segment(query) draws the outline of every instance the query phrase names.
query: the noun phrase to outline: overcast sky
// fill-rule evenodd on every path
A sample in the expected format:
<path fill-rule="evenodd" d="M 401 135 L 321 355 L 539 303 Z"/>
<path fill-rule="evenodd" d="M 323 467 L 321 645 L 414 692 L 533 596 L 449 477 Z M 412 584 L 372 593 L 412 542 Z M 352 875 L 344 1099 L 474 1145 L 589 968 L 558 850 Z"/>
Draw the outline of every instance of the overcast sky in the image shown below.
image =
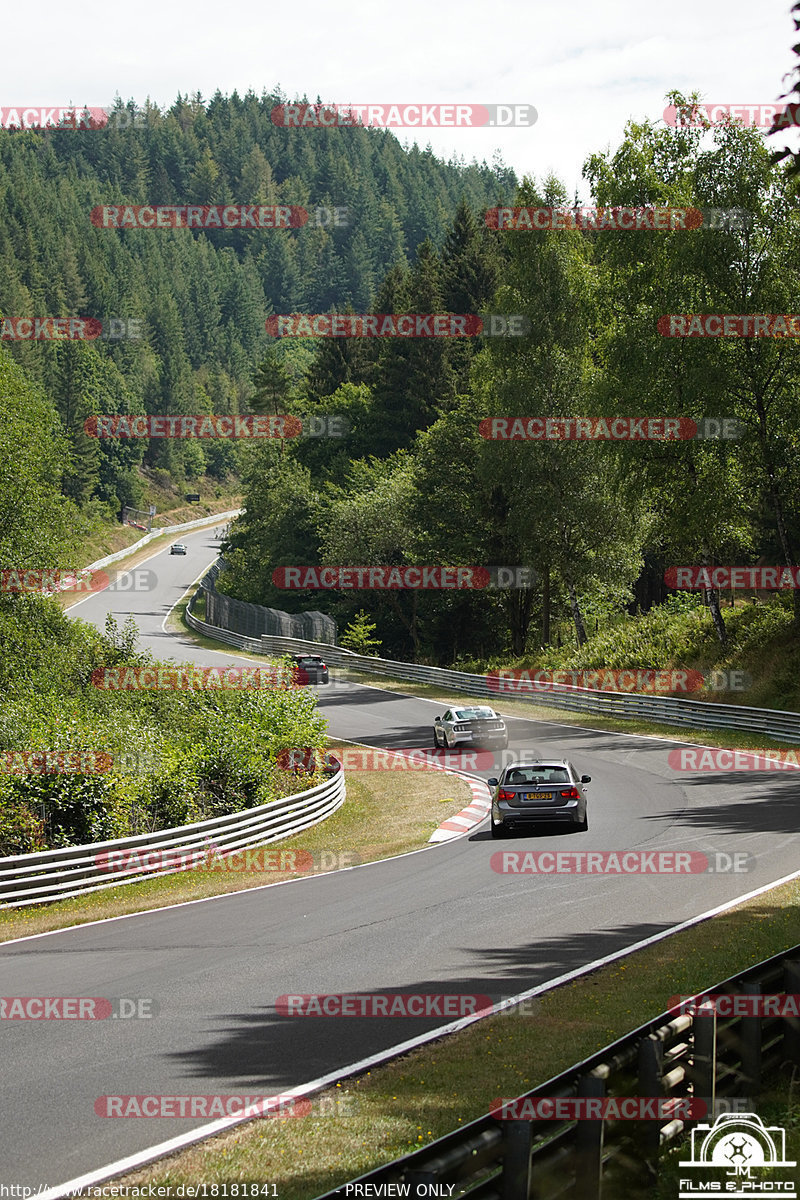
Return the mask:
<path fill-rule="evenodd" d="M 496 148 L 517 172 L 541 178 L 551 171 L 587 199 L 580 171 L 587 154 L 618 145 L 628 118 L 661 120 L 667 89 L 695 90 L 714 103 L 771 103 L 784 91 L 783 78 L 797 60 L 790 49 L 796 39 L 788 0 L 671 0 L 660 4 L 631 0 L 460 0 L 405 0 L 398 4 L 360 0 L 269 4 L 184 0 L 80 6 L 57 0 L 38 0 L 33 11 L 18 3 L 3 12 L 0 82 L 0 108 L 70 104 L 108 107 L 115 95 L 167 105 L 179 94 L 281 89 L 289 98 L 320 95 L 325 102 L 531 104 L 539 114 L 531 128 L 397 130 L 400 141 L 417 140 L 441 155 L 491 160 Z M 316 136 L 308 131 L 287 131 L 286 137 Z"/>

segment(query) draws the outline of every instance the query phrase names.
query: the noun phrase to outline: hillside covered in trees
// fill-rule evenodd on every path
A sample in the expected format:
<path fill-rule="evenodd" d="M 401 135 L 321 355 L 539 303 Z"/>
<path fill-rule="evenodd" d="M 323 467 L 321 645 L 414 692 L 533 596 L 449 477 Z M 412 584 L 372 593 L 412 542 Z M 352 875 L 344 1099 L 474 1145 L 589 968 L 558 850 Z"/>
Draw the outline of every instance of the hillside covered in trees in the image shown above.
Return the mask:
<path fill-rule="evenodd" d="M 591 156 L 584 171 L 596 207 L 699 209 L 704 221 L 652 229 L 535 228 L 490 229 L 463 205 L 442 248 L 423 242 L 409 268 L 394 269 L 383 284 L 377 311 L 494 312 L 526 316 L 528 335 L 468 340 L 321 339 L 312 368 L 300 383 L 271 370 L 272 394 L 284 408 L 312 402 L 349 420 L 350 436 L 254 449 L 247 467 L 247 513 L 233 528 L 221 587 L 244 599 L 285 608 L 324 608 L 345 625 L 361 610 L 375 625 L 385 653 L 441 663 L 516 660 L 560 640 L 582 647 L 594 629 L 666 598 L 665 569 L 681 564 L 795 564 L 800 540 L 800 375 L 796 335 L 768 337 L 669 336 L 671 314 L 716 314 L 792 314 L 800 291 L 800 207 L 796 181 L 774 163 L 758 132 L 735 122 L 705 128 L 631 122 L 617 151 Z M 274 584 L 275 567 L 296 564 L 523 564 L 534 572 L 530 587 L 478 591 L 287 590 Z M 491 419 L 632 418 L 631 438 L 487 438 Z M 530 209 L 573 207 L 560 181 L 524 179 L 515 203 Z M 642 421 L 673 419 L 699 436 L 644 439 Z M 728 635 L 719 592 L 709 587 L 701 598 L 712 617 L 712 636 L 723 647 Z M 800 629 L 799 590 L 784 593 Z M 669 99 L 679 107 L 692 102 L 675 93 Z M 727 428 L 735 437 L 705 437 Z"/>
<path fill-rule="evenodd" d="M 794 337 L 665 337 L 669 314 L 792 314 L 800 280 L 800 226 L 797 182 L 770 154 L 759 134 L 734 122 L 705 129 L 631 122 L 618 149 L 589 157 L 584 172 L 593 205 L 734 211 L 748 218 L 661 229 L 493 228 L 486 210 L 509 204 L 562 210 L 573 207 L 560 180 L 517 179 L 500 164 L 440 163 L 432 153 L 404 149 L 389 132 L 360 128 L 297 130 L 276 127 L 269 116 L 282 95 L 178 99 L 169 112 L 118 105 L 117 121 L 95 131 L 0 132 L 0 317 L 126 318 L 141 321 L 140 339 L 3 343 L 5 432 L 21 474 L 1 499 L 0 544 L 22 564 L 59 566 L 58 545 L 86 518 L 115 520 L 121 504 L 142 504 L 149 481 L 242 480 L 247 513 L 232 527 L 221 588 L 242 599 L 292 610 L 324 608 L 344 627 L 363 611 L 387 653 L 442 662 L 499 660 L 569 641 L 581 648 L 591 631 L 665 599 L 664 569 L 682 563 L 795 563 L 800 539 L 798 359 Z M 87 416 L 256 412 L 336 417 L 347 435 L 246 444 L 224 439 L 98 439 L 83 432 Z M 275 584 L 275 569 L 294 564 L 525 566 L 527 586 L 476 591 L 289 591 Z M 294 312 L 522 314 L 525 336 L 488 338 L 270 337 L 264 325 L 268 314 Z M 283 229 L 135 229 L 98 227 L 90 215 L 100 205 L 145 204 L 297 204 L 310 212 L 347 210 L 348 221 Z M 493 421 L 516 417 L 707 421 L 735 423 L 736 438 L 507 440 L 485 436 Z M 720 646 L 728 639 L 721 597 L 711 588 L 704 595 Z M 22 521 L 32 536 L 21 543 L 12 533 Z M 800 625 L 797 588 L 789 600 Z M 675 107 L 693 103 L 674 92 Z M 16 405 L 17 387 L 31 399 Z"/>
<path fill-rule="evenodd" d="M 270 123 L 271 96 L 180 102 L 125 129 L 0 133 L 0 319 L 41 316 L 141 320 L 141 339 L 7 342 L 0 346 L 0 562 L 17 567 L 73 567 L 76 540 L 89 520 L 115 521 L 121 504 L 140 502 L 151 478 L 241 480 L 247 509 L 231 528 L 220 588 L 242 599 L 296 611 L 322 607 L 344 627 L 354 620 L 389 655 L 474 666 L 536 658 L 544 664 L 585 666 L 668 665 L 690 651 L 709 665 L 796 658 L 799 589 L 729 616 L 719 592 L 677 598 L 638 624 L 625 615 L 662 604 L 665 568 L 681 563 L 796 563 L 800 531 L 800 368 L 795 338 L 666 337 L 665 313 L 792 313 L 800 288 L 800 208 L 796 182 L 769 154 L 757 132 L 729 123 L 712 132 L 631 123 L 617 152 L 592 156 L 585 169 L 595 206 L 745 211 L 747 221 L 716 220 L 670 230 L 496 229 L 485 211 L 503 204 L 560 210 L 572 207 L 558 179 L 516 181 L 502 168 L 439 162 L 375 130 L 286 131 Z M 64 620 L 53 601 L 0 594 L 4 748 L 121 745 L 123 725 L 86 682 L 98 664 L 137 660 L 134 630 L 98 633 Z M 174 807 L 201 796 L 201 812 L 241 766 L 234 743 L 210 710 L 143 701 L 126 715 L 145 749 L 159 723 L 179 758 L 196 741 L 197 758 L 177 792 L 166 797 L 152 772 L 136 795 L 126 779 L 97 780 L 77 805 L 68 781 L 47 800 L 51 837 L 72 840 L 138 828 L 134 821 L 185 819 Z M 336 417 L 345 435 L 262 442 L 97 439 L 83 431 L 86 418 L 109 413 L 251 413 Z M 465 338 L 273 338 L 264 329 L 267 314 L 292 311 L 522 315 L 524 336 Z M 259 230 L 105 229 L 89 219 L 96 205 L 145 203 L 261 203 L 349 209 L 354 220 L 344 227 Z M 277 568 L 298 565 L 526 567 L 524 586 L 475 590 L 288 590 L 275 584 Z M 735 422 L 738 437 L 665 440 L 490 437 L 510 421 L 616 419 Z M 39 845 L 38 784 L 7 778 L 0 799 L 13 849 Z M 300 701 L 281 737 L 321 735 Z M 247 716 L 257 730 L 275 715 L 254 710 Z M 711 619 L 700 628 L 695 608 L 705 600 Z M 250 785 L 232 802 L 252 802 Z M 46 665 L 55 647 L 59 673 Z"/>
<path fill-rule="evenodd" d="M 462 198 L 475 209 L 512 199 L 517 179 L 505 167 L 440 161 L 430 152 L 403 148 L 392 134 L 369 128 L 298 130 L 276 127 L 270 116 L 284 95 L 235 95 L 209 100 L 179 98 L 168 111 L 119 103 L 104 129 L 0 131 L 0 318 L 69 317 L 89 319 L 139 321 L 138 338 L 56 342 L 3 340 L 4 347 L 54 404 L 68 452 L 61 490 L 81 507 L 113 519 L 121 505 L 144 503 L 142 466 L 179 482 L 207 474 L 218 479 L 239 468 L 238 448 L 231 442 L 99 442 L 83 435 L 84 419 L 98 413 L 233 413 L 247 411 L 253 373 L 270 348 L 264 320 L 271 312 L 367 310 L 390 269 L 405 268 L 425 239 L 441 246 Z M 290 229 L 111 229 L 91 224 L 93 208 L 118 205 L 284 205 L 305 207 L 311 216 L 303 227 Z M 281 346 L 279 358 L 300 376 L 311 356 L 309 348 Z"/>

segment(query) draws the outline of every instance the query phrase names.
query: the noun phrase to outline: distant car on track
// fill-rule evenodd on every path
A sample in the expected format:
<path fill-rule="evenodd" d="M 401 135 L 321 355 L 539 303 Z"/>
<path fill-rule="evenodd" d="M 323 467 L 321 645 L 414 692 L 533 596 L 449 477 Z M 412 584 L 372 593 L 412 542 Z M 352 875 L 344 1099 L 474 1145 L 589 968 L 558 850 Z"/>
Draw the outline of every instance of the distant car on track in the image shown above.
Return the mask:
<path fill-rule="evenodd" d="M 170 550 L 170 555 L 187 555 L 187 546 L 182 543 L 176 543 L 171 545 Z"/>
<path fill-rule="evenodd" d="M 506 726 L 502 718 L 490 707 L 482 706 L 459 705 L 448 709 L 442 715 L 435 717 L 433 728 L 434 745 L 439 748 L 453 749 L 460 744 L 472 746 L 496 746 L 505 749 L 508 745 L 508 736 Z"/>
<path fill-rule="evenodd" d="M 301 685 L 316 684 L 327 684 L 329 680 L 329 670 L 321 656 L 296 654 L 290 656 L 296 667 L 296 682 Z"/>
<path fill-rule="evenodd" d="M 500 777 L 488 779 L 488 786 L 493 789 L 490 816 L 492 838 L 499 838 L 515 829 L 550 823 L 569 824 L 575 831 L 584 832 L 588 830 L 587 800 L 584 785 L 592 782 L 589 775 L 579 776 L 571 762 L 562 759 L 511 764 L 505 768 Z"/>

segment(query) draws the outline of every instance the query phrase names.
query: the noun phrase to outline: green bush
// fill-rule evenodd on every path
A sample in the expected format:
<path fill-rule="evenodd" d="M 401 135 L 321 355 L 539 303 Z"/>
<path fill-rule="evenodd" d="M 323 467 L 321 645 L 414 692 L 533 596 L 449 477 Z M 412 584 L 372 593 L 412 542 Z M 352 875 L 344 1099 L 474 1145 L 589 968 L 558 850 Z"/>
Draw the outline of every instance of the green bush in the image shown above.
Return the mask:
<path fill-rule="evenodd" d="M 316 713 L 316 698 L 311 689 L 284 685 L 263 690 L 223 691 L 116 691 L 99 689 L 92 682 L 93 671 L 117 665 L 157 665 L 136 650 L 135 630 L 127 624 L 121 631 L 111 619 L 104 634 L 81 622 L 67 620 L 52 600 L 0 598 L 0 643 L 6 700 L 0 715 L 0 752 L 5 768 L 0 771 L 0 855 L 111 839 L 200 820 L 259 805 L 302 788 L 295 777 L 275 766 L 275 758 L 283 748 L 324 745 L 327 723 Z M 80 751 L 109 756 L 102 770 L 86 773 L 45 771 L 13 768 L 3 752 L 44 752 L 74 753 Z"/>

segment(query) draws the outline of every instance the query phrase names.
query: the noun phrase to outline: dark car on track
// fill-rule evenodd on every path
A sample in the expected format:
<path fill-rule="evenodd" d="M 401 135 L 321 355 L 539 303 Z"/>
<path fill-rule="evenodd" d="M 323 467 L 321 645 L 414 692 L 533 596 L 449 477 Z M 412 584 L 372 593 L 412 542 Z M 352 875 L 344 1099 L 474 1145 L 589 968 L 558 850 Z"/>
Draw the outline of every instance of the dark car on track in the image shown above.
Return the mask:
<path fill-rule="evenodd" d="M 576 831 L 584 832 L 588 830 L 587 801 L 584 785 L 592 781 L 589 775 L 579 776 L 571 762 L 561 759 L 523 763 L 516 763 L 506 767 L 499 778 L 490 778 L 487 785 L 493 789 L 490 816 L 492 838 L 499 838 L 516 829 L 529 828 L 548 823 L 566 824 Z"/>
<path fill-rule="evenodd" d="M 326 684 L 330 681 L 328 668 L 321 656 L 296 654 L 290 656 L 295 665 L 296 671 L 296 682 L 301 685 L 318 684 Z"/>

